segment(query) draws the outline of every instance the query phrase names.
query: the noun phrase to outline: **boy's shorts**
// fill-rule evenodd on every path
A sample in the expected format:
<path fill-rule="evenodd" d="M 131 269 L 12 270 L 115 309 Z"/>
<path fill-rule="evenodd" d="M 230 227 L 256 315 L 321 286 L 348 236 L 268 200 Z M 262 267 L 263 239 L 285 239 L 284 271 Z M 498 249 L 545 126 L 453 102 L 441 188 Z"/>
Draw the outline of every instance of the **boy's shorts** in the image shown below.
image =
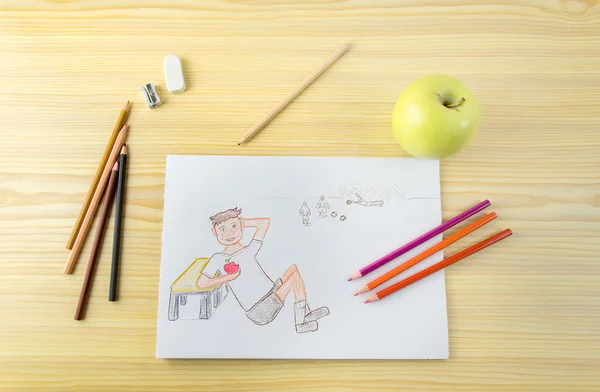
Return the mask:
<path fill-rule="evenodd" d="M 281 310 L 284 304 L 283 302 L 275 293 L 283 283 L 279 278 L 274 284 L 271 290 L 246 312 L 246 316 L 257 325 L 264 325 L 273 321 Z"/>

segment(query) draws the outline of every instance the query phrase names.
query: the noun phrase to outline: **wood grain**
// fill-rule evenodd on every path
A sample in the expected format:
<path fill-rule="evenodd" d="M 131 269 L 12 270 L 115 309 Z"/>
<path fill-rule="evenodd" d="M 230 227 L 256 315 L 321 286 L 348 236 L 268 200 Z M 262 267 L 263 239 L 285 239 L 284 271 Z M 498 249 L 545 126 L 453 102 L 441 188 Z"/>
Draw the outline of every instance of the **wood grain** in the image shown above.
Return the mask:
<path fill-rule="evenodd" d="M 600 391 L 600 141 L 600 5 L 595 1 L 455 0 L 286 1 L 280 0 L 228 1 L 159 0 L 81 1 L 0 0 L 0 227 L 0 390 L 5 391 L 325 391 L 445 390 L 450 391 Z M 415 78 L 434 73 L 452 74 L 474 90 L 484 112 L 481 133 L 465 152 L 442 162 L 443 216 L 447 219 L 479 200 L 490 198 L 499 217 L 480 237 L 509 226 L 516 233 L 506 242 L 453 267 L 447 273 L 451 357 L 449 361 L 156 361 L 154 356 L 165 154 L 212 154 L 366 156 L 406 156 L 391 137 L 391 113 L 396 96 Z M 107 302 L 110 250 L 103 250 L 85 322 L 71 320 L 84 270 L 80 264 L 70 277 L 61 273 L 66 253 L 64 246 L 120 108 L 127 99 L 133 101 L 128 142 L 130 156 L 120 302 Z M 245 146 L 235 146 L 240 137 L 341 42 L 352 42 L 352 48 Z M 176 96 L 164 88 L 162 60 L 168 53 L 181 56 L 189 90 Z M 166 104 L 152 111 L 147 108 L 138 87 L 153 80 Z M 448 249 L 448 255 L 470 243 Z"/>

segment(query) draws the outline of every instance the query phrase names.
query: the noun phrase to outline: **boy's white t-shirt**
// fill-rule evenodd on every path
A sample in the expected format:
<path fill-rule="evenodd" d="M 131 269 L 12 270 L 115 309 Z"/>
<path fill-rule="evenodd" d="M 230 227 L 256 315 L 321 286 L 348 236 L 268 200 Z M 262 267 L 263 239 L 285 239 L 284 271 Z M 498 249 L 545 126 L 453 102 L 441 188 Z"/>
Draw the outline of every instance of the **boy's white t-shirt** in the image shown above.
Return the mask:
<path fill-rule="evenodd" d="M 208 267 L 214 269 L 223 267 L 226 263 L 231 262 L 238 264 L 241 272 L 239 276 L 228 284 L 237 300 L 244 310 L 247 311 L 271 290 L 274 283 L 263 270 L 256 257 L 262 245 L 262 241 L 253 238 L 249 244 L 232 255 L 228 255 L 221 253 L 214 254 L 209 260 Z"/>

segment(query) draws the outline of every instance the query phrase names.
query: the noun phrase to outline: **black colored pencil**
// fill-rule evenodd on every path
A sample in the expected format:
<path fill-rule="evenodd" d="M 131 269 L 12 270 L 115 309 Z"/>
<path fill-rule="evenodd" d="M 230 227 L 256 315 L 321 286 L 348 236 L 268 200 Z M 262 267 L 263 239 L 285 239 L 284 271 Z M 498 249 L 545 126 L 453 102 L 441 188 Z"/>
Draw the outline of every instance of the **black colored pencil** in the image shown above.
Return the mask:
<path fill-rule="evenodd" d="M 116 206 L 114 230 L 113 245 L 112 261 L 110 282 L 109 301 L 117 301 L 117 296 L 118 284 L 119 266 L 120 250 L 122 230 L 122 220 L 125 191 L 125 183 L 127 159 L 127 148 L 124 144 L 119 159 L 119 166 L 118 181 L 116 197 Z"/>

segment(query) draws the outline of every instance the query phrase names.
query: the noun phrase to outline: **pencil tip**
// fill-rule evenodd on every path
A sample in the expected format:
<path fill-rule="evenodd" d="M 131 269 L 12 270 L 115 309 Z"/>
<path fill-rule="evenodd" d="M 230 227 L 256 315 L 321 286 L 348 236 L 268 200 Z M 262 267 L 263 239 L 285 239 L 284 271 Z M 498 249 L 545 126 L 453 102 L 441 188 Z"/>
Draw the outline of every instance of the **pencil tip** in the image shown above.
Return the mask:
<path fill-rule="evenodd" d="M 124 111 L 128 111 L 130 106 L 130 101 L 127 101 L 127 102 L 124 107 L 123 109 Z"/>
<path fill-rule="evenodd" d="M 356 292 L 355 296 L 362 294 L 368 291 L 370 289 L 366 286 L 364 286 L 364 287 L 360 289 L 360 290 Z"/>
<path fill-rule="evenodd" d="M 350 281 L 361 278 L 362 276 L 363 275 L 359 272 L 354 273 L 348 280 L 349 281 Z"/>
<path fill-rule="evenodd" d="M 120 154 L 123 155 L 123 154 L 127 154 L 127 146 L 128 145 L 124 144 L 121 150 Z"/>
<path fill-rule="evenodd" d="M 112 171 L 117 171 L 119 167 L 119 161 L 117 160 L 113 166 Z"/>
<path fill-rule="evenodd" d="M 347 281 L 351 281 L 354 279 L 351 277 L 347 279 L 349 280 Z"/>
<path fill-rule="evenodd" d="M 241 142 L 240 142 L 236 145 L 239 146 L 243 143 Z"/>

